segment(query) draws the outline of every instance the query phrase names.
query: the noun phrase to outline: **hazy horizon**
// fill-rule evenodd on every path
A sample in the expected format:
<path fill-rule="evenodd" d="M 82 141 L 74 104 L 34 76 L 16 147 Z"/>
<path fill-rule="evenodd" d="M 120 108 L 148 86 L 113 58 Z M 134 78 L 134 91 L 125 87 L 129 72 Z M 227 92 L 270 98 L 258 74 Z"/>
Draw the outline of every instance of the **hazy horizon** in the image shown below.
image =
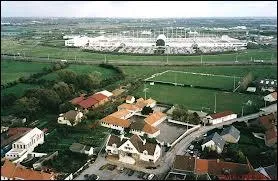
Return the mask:
<path fill-rule="evenodd" d="M 61 1 L 27 1 L 23 2 L 19 1 L 1 1 L 1 17 L 15 17 L 38 18 L 120 18 L 137 19 L 135 18 L 150 19 L 181 18 L 277 18 L 277 1 L 196 1 L 171 1 L 173 2 L 165 1 L 161 2 L 155 1 L 97 1 L 67 1 L 69 2 Z"/>

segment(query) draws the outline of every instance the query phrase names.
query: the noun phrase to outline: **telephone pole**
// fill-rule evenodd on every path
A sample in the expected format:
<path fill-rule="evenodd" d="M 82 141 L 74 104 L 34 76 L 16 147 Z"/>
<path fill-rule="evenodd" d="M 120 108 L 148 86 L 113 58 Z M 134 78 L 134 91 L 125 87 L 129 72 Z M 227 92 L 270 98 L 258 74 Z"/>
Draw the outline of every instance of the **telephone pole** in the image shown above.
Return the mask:
<path fill-rule="evenodd" d="M 215 94 L 215 102 L 214 109 L 214 113 L 216 113 L 216 92 Z"/>
<path fill-rule="evenodd" d="M 202 64 L 202 54 L 201 56 L 201 66 Z"/>
<path fill-rule="evenodd" d="M 235 75 L 234 77 L 234 91 L 235 89 Z"/>
<path fill-rule="evenodd" d="M 168 64 L 168 52 L 167 53 L 167 66 Z M 168 51 L 168 49 L 166 50 Z"/>

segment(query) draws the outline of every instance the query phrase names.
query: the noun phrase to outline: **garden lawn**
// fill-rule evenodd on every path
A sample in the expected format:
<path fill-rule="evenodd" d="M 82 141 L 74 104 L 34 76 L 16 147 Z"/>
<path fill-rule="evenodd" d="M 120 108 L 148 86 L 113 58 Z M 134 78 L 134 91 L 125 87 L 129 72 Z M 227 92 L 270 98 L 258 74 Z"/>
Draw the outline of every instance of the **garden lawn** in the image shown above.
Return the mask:
<path fill-rule="evenodd" d="M 22 62 L 10 60 L 1 60 L 1 84 L 5 84 L 12 81 L 19 79 L 21 77 L 27 77 L 35 73 L 41 72 L 44 67 L 49 67 L 50 63 L 29 62 Z"/>
<path fill-rule="evenodd" d="M 13 94 L 17 97 L 19 98 L 19 97 L 23 96 L 25 91 L 29 89 L 38 88 L 41 86 L 34 84 L 30 84 L 18 83 L 17 85 L 1 90 L 1 95 Z"/>
<path fill-rule="evenodd" d="M 105 68 L 99 66 L 93 65 L 78 65 L 70 64 L 68 68 L 62 69 L 65 70 L 69 70 L 74 72 L 78 74 L 88 74 L 92 73 L 97 72 L 101 73 L 101 77 L 104 79 L 108 78 L 114 75 L 116 75 L 116 72 L 114 70 Z M 57 72 L 53 72 L 49 74 L 41 77 L 40 79 L 51 80 L 56 80 L 58 77 Z"/>
<path fill-rule="evenodd" d="M 249 100 L 253 101 L 253 106 L 244 106 L 244 114 L 252 112 L 263 106 L 263 99 L 256 95 L 251 95 L 238 93 L 234 93 L 218 91 L 202 89 L 175 86 L 167 85 L 156 84 L 152 86 L 146 83 L 147 91 L 147 98 L 152 98 L 160 102 L 172 104 L 178 104 L 183 105 L 192 110 L 202 110 L 204 107 L 203 111 L 211 113 L 214 111 L 214 101 L 215 97 L 214 95 L 216 92 L 216 101 L 217 103 L 216 112 L 220 112 L 228 110 L 234 111 L 236 113 L 241 114 L 241 108 L 242 104 L 247 102 Z M 144 86 L 141 86 L 134 94 L 139 97 L 144 97 L 144 91 L 143 93 Z"/>

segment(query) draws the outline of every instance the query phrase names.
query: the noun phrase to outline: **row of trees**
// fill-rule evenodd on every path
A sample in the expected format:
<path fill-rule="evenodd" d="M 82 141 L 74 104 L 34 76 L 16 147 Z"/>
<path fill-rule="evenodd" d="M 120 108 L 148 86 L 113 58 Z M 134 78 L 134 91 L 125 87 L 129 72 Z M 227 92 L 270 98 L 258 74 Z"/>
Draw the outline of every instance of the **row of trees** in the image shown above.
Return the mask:
<path fill-rule="evenodd" d="M 200 124 L 201 119 L 200 118 L 196 112 L 192 113 L 190 113 L 189 114 L 188 109 L 181 105 L 175 105 L 175 109 L 173 110 L 172 117 L 174 120 L 182 122 L 187 122 L 191 124 Z"/>

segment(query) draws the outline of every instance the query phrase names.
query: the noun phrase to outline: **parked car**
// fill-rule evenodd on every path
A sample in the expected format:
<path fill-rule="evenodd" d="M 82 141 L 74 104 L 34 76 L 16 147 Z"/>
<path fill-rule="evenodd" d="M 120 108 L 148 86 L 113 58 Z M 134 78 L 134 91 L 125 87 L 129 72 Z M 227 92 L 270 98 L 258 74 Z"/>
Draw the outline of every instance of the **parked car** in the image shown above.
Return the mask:
<path fill-rule="evenodd" d="M 152 180 L 155 175 L 154 174 L 150 174 L 147 178 L 148 180 Z"/>
<path fill-rule="evenodd" d="M 139 172 L 137 176 L 137 178 L 144 178 L 142 177 L 146 174 L 143 172 Z"/>
<path fill-rule="evenodd" d="M 86 180 L 89 176 L 89 174 L 85 174 L 84 177 Z"/>
<path fill-rule="evenodd" d="M 194 145 L 190 145 L 189 148 L 191 151 L 194 147 Z"/>
<path fill-rule="evenodd" d="M 147 172 L 145 175 L 144 173 L 143 179 L 146 180 L 147 180 L 147 179 L 149 175 Z"/>
<path fill-rule="evenodd" d="M 124 171 L 124 167 L 119 167 L 116 169 L 120 172 L 118 173 L 123 173 Z"/>
<path fill-rule="evenodd" d="M 88 178 L 88 180 L 99 180 L 99 176 L 98 176 L 95 174 L 91 174 Z"/>
<path fill-rule="evenodd" d="M 134 170 L 130 170 L 128 174 L 128 176 L 132 176 L 134 174 Z"/>

